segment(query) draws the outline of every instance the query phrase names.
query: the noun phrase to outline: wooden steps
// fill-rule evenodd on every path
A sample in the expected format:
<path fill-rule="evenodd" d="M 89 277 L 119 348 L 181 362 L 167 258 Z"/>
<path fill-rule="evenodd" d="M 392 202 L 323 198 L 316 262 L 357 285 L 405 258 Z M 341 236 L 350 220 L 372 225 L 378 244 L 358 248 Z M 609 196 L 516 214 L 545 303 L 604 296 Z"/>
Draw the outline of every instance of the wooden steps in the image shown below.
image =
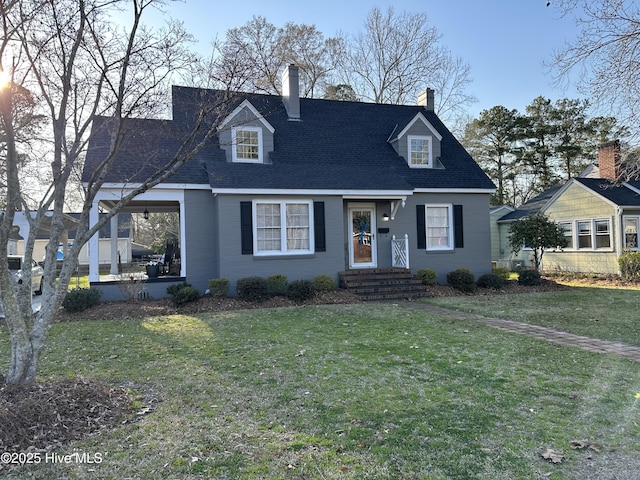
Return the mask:
<path fill-rule="evenodd" d="M 412 274 L 410 270 L 395 268 L 388 268 L 384 269 L 358 269 L 339 272 L 339 286 L 356 295 L 362 300 L 373 300 L 406 299 L 427 296 L 426 288 L 416 276 Z"/>

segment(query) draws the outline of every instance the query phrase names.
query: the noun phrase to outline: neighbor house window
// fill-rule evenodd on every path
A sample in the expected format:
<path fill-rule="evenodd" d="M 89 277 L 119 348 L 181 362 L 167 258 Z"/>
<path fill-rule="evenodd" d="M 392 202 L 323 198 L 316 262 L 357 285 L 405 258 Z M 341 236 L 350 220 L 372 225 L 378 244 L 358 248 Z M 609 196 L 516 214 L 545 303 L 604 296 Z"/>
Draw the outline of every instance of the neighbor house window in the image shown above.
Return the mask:
<path fill-rule="evenodd" d="M 624 217 L 623 221 L 624 225 L 624 230 L 625 234 L 624 241 L 624 248 L 629 249 L 638 249 L 638 217 Z"/>
<path fill-rule="evenodd" d="M 408 136 L 408 160 L 409 166 L 419 168 L 428 168 L 432 166 L 432 138 L 428 136 Z"/>
<path fill-rule="evenodd" d="M 452 205 L 426 205 L 425 211 L 426 231 L 426 250 L 448 250 L 453 249 Z"/>
<path fill-rule="evenodd" d="M 290 254 L 311 253 L 313 249 L 311 232 L 312 218 L 312 203 L 304 201 L 280 201 L 276 202 L 254 202 L 254 251 L 256 255 L 275 254 Z"/>
<path fill-rule="evenodd" d="M 572 222 L 558 222 L 558 228 L 562 231 L 565 240 L 565 244 L 563 248 L 570 249 L 574 249 L 573 236 L 573 227 Z"/>
<path fill-rule="evenodd" d="M 609 220 L 594 220 L 595 230 L 595 245 L 596 249 L 605 248 L 610 248 L 611 246 L 610 224 Z"/>
<path fill-rule="evenodd" d="M 570 249 L 575 248 L 586 250 L 603 250 L 612 248 L 611 228 L 611 223 L 610 219 L 583 219 L 585 220 L 567 221 L 558 222 L 558 226 L 563 231 L 565 239 L 568 241 L 566 248 Z"/>
<path fill-rule="evenodd" d="M 591 221 L 577 221 L 578 241 L 578 248 L 583 249 L 592 249 L 591 225 Z"/>
<path fill-rule="evenodd" d="M 232 130 L 232 147 L 233 161 L 236 162 L 262 163 L 263 159 L 262 148 L 262 130 L 258 127 L 237 127 Z"/>

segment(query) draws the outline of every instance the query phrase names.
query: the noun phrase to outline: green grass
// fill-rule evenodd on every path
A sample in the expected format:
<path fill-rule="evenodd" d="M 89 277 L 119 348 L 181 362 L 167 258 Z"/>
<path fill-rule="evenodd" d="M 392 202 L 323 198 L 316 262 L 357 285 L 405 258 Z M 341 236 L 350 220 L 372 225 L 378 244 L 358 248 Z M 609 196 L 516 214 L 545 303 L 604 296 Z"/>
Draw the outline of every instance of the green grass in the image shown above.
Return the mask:
<path fill-rule="evenodd" d="M 152 387 L 162 398 L 156 411 L 132 423 L 123 424 L 99 436 L 67 446 L 64 450 L 103 454 L 103 463 L 90 465 L 40 465 L 23 468 L 14 478 L 169 478 L 298 479 L 465 479 L 604 478 L 592 475 L 614 465 L 638 471 L 640 454 L 640 366 L 613 355 L 594 354 L 390 304 L 367 304 L 231 312 L 193 316 L 179 315 L 133 321 L 94 321 L 54 325 L 41 365 L 42 379 L 81 376 L 116 384 L 133 382 L 139 392 Z M 553 466 L 537 454 L 548 447 L 565 453 L 565 462 Z M 601 449 L 600 453 L 580 451 L 570 449 L 570 441 L 587 438 Z M 6 328 L 0 325 L 0 359 L 8 356 Z"/>
<path fill-rule="evenodd" d="M 518 321 L 547 327 L 580 335 L 630 344 L 640 347 L 640 310 L 638 306 L 640 291 L 628 289 L 574 287 L 566 291 L 502 295 L 429 298 L 424 301 L 443 307 L 494 317 Z"/>

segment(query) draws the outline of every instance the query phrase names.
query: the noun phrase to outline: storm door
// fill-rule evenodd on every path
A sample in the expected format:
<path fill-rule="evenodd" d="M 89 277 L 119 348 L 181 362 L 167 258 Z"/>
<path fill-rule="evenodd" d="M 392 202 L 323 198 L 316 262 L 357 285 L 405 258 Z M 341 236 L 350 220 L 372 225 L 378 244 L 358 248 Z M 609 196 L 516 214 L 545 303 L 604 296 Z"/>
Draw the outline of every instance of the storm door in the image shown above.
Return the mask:
<path fill-rule="evenodd" d="M 377 266 L 376 244 L 375 231 L 375 205 L 366 205 L 364 206 L 351 206 L 349 209 L 349 221 L 351 229 L 351 238 L 349 243 L 350 265 L 351 268 L 372 268 Z"/>

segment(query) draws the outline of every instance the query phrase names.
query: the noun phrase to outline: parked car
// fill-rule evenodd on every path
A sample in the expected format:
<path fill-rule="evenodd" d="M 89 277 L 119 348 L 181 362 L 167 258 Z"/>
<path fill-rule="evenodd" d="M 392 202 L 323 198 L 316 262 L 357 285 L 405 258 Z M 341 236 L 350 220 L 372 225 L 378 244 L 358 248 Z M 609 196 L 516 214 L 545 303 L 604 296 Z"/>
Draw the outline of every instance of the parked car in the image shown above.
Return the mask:
<path fill-rule="evenodd" d="M 42 294 L 44 270 L 35 260 L 32 260 L 31 267 L 31 277 L 32 293 L 38 295 Z M 21 284 L 23 280 L 24 258 L 17 255 L 9 255 L 7 258 L 10 271 L 16 283 Z"/>

